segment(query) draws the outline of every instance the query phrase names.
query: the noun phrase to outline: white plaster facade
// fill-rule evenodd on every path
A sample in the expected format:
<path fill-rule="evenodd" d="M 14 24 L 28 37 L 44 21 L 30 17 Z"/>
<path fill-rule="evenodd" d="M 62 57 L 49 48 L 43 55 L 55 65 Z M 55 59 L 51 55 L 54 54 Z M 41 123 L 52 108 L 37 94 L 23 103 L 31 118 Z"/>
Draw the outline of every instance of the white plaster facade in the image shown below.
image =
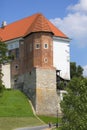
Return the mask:
<path fill-rule="evenodd" d="M 2 65 L 2 69 L 3 77 L 2 76 L 3 84 L 4 84 L 6 88 L 11 88 L 11 75 L 10 64 L 4 64 L 6 65 Z"/>
<path fill-rule="evenodd" d="M 70 39 L 67 39 L 55 37 L 53 39 L 53 66 L 56 67 L 57 70 L 60 70 L 60 77 L 61 77 L 66 80 L 70 80 L 70 49 L 69 45 L 70 47 L 69 41 L 70 43 Z"/>

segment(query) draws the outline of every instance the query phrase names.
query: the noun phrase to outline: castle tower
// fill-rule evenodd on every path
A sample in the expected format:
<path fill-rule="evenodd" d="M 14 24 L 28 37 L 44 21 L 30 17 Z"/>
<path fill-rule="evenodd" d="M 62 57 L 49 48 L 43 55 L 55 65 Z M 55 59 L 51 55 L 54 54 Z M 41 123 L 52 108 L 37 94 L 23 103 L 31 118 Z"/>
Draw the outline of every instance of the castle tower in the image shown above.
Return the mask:
<path fill-rule="evenodd" d="M 31 30 L 30 34 L 24 37 L 24 50 L 25 48 L 24 54 L 24 58 L 25 64 L 24 69 L 25 67 L 24 74 L 24 86 L 23 90 L 28 96 L 31 100 L 37 114 L 46 115 L 55 115 L 55 112 L 57 108 L 57 103 L 56 86 L 56 70 L 53 66 L 53 33 L 50 28 L 47 22 L 47 20 L 44 16 L 40 14 L 36 19 L 35 22 L 31 27 L 30 32 Z M 23 62 L 22 64 L 22 69 L 23 67 Z M 44 112 L 45 110 L 45 114 Z"/>

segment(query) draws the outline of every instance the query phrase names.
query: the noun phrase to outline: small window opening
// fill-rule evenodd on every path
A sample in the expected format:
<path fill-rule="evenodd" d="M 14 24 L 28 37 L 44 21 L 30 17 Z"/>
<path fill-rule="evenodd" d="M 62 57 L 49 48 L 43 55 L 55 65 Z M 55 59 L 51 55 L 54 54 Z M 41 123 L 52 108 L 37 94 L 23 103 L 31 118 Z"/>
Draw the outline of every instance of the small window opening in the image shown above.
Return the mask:
<path fill-rule="evenodd" d="M 40 44 L 38 42 L 36 45 L 36 49 L 40 49 Z"/>
<path fill-rule="evenodd" d="M 44 58 L 44 62 L 47 63 L 48 62 L 48 58 Z"/>
<path fill-rule="evenodd" d="M 46 42 L 44 45 L 45 50 L 46 49 L 48 48 L 48 44 Z"/>
<path fill-rule="evenodd" d="M 17 80 L 17 79 L 15 79 L 14 81 L 16 84 Z"/>
<path fill-rule="evenodd" d="M 17 65 L 15 65 L 15 67 L 17 70 L 19 66 Z"/>

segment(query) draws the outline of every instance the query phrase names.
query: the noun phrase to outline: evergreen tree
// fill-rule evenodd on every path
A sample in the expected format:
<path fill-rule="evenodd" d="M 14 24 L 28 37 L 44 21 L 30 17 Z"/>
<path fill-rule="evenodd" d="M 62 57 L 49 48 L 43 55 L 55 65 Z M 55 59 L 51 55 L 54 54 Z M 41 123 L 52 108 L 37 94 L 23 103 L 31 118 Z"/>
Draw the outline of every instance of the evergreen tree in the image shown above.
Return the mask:
<path fill-rule="evenodd" d="M 61 108 L 63 113 L 62 124 L 62 130 L 87 130 L 87 79 L 83 78 L 78 78 L 76 77 L 72 79 L 71 80 L 68 85 L 67 88 L 67 93 L 64 97 L 63 101 L 61 103 Z"/>

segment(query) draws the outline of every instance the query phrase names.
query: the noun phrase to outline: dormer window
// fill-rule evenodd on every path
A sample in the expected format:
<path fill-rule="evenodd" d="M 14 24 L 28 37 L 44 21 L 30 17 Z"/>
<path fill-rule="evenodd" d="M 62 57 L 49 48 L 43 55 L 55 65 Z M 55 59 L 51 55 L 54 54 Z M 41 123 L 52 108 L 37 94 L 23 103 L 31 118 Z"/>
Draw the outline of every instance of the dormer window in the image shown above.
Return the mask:
<path fill-rule="evenodd" d="M 48 49 L 48 44 L 46 42 L 44 45 L 45 50 L 46 49 Z"/>

